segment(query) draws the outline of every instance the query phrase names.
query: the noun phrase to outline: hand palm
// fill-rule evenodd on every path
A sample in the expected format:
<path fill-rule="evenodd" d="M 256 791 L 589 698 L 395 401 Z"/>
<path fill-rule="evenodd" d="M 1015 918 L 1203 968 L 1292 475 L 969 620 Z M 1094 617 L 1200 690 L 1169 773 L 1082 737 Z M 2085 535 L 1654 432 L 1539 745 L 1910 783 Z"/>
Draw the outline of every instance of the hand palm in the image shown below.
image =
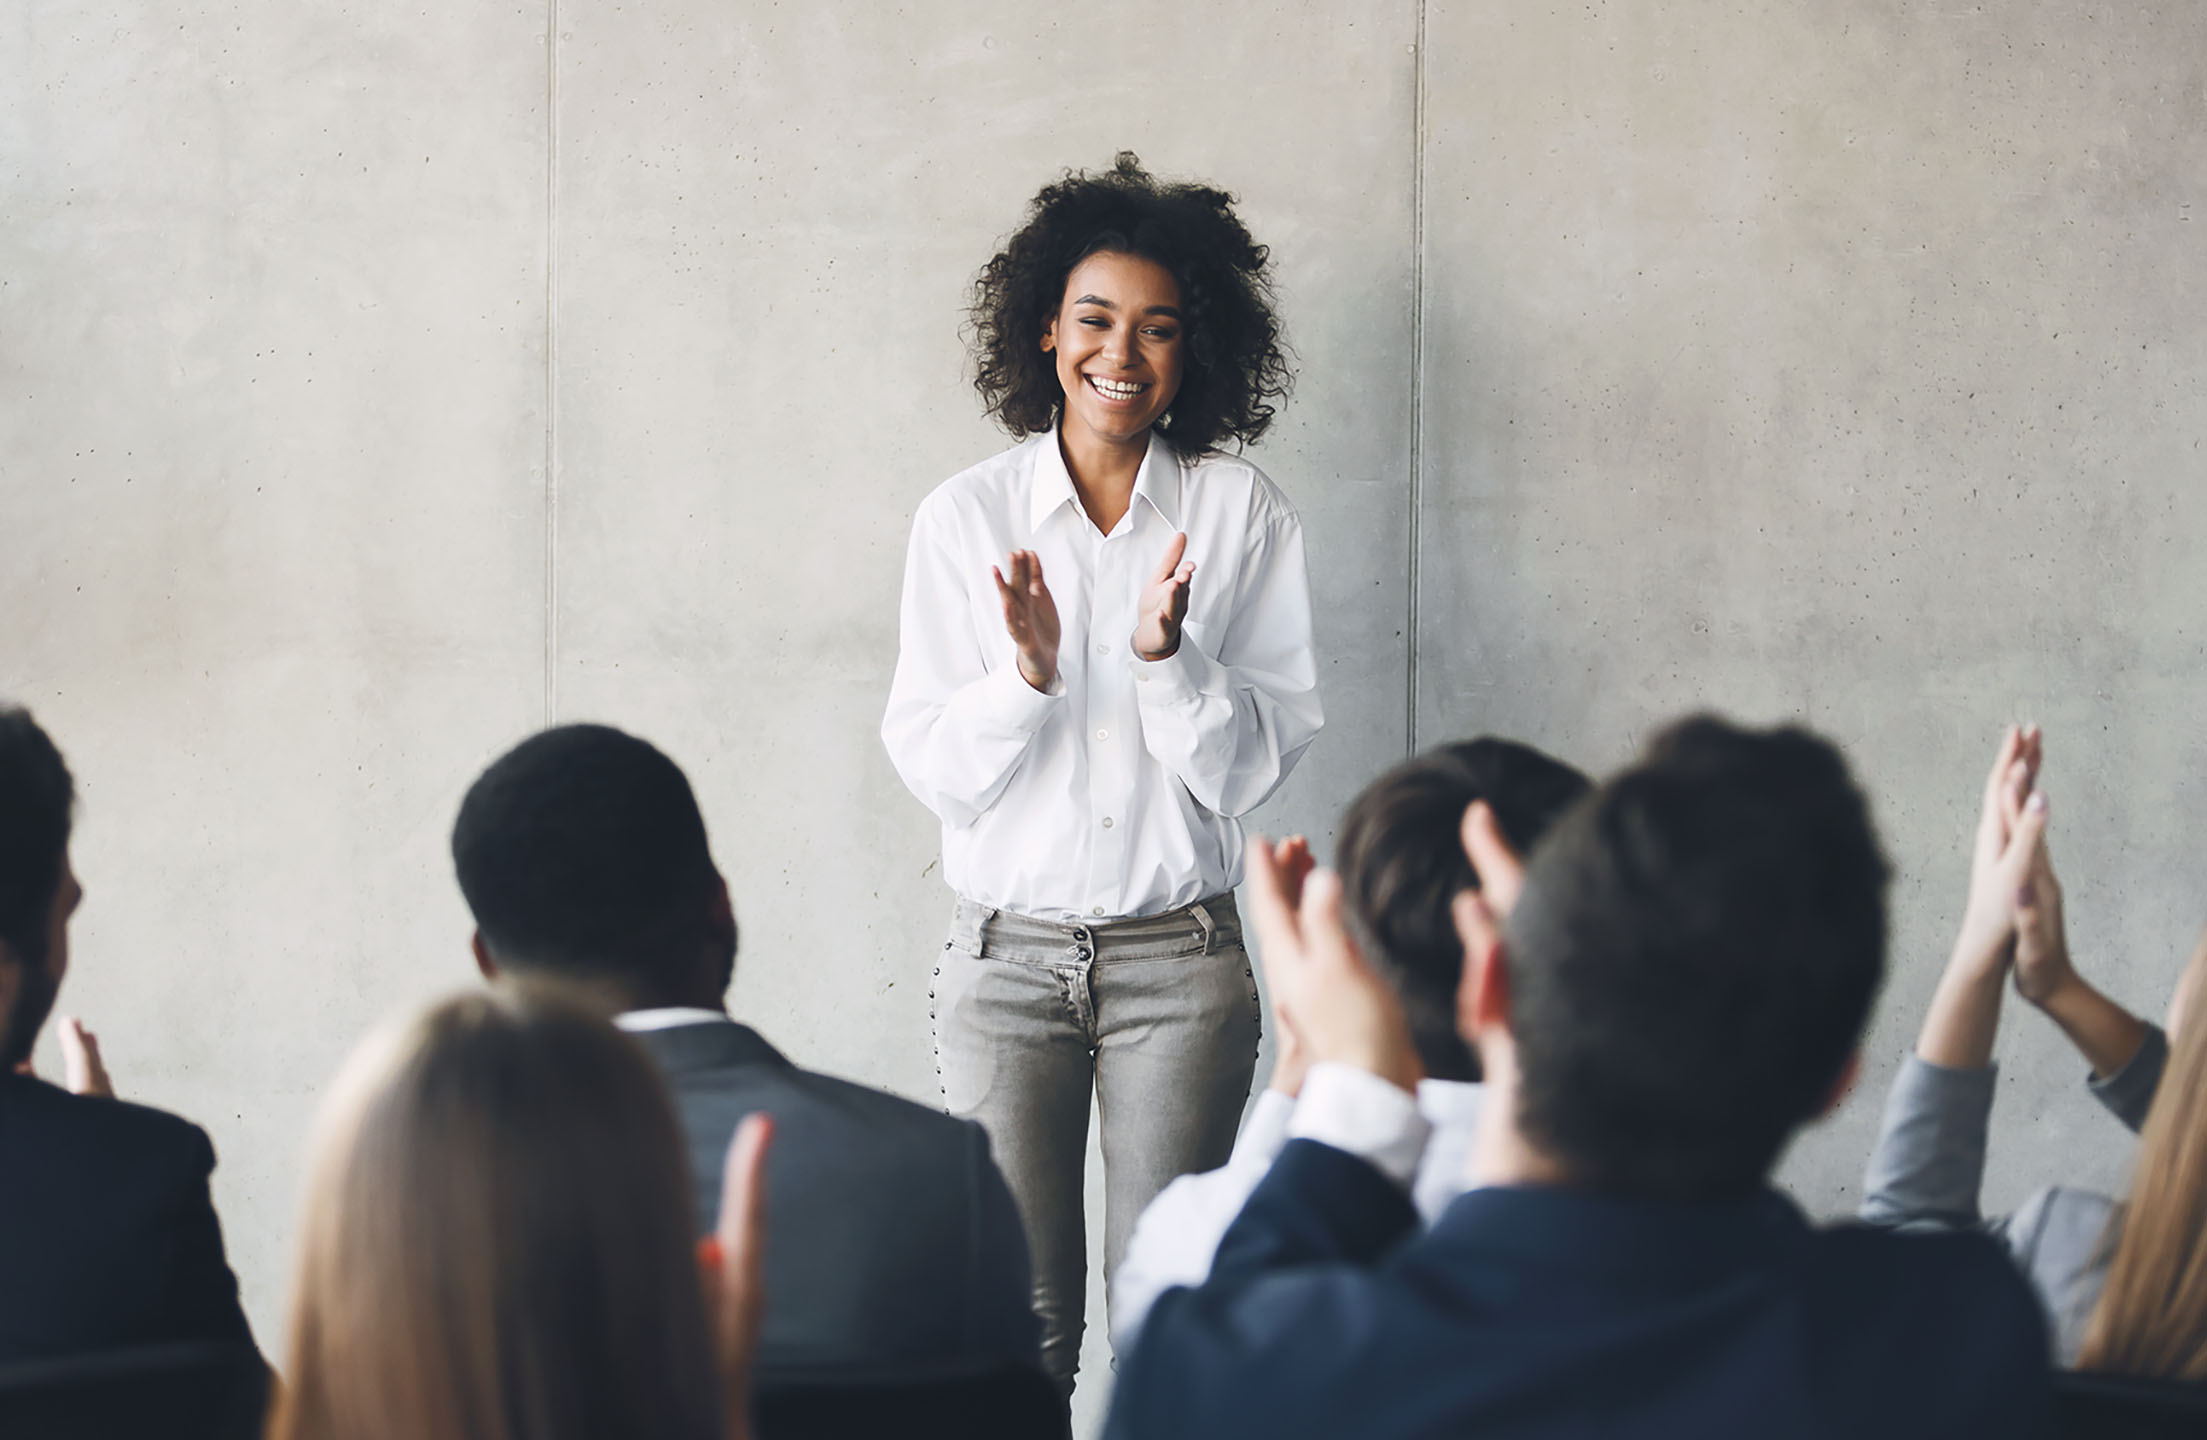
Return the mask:
<path fill-rule="evenodd" d="M 1139 596 L 1137 626 L 1130 642 L 1136 654 L 1146 660 L 1164 659 L 1177 651 L 1189 602 L 1189 591 L 1196 566 L 1184 560 L 1187 541 L 1185 533 L 1179 533 L 1169 543 L 1160 564 Z"/>
<path fill-rule="evenodd" d="M 1032 551 L 1014 551 L 1008 559 L 1009 579 L 1002 570 L 992 570 L 1003 608 L 1006 629 L 1018 650 L 1021 673 L 1036 689 L 1047 690 L 1055 678 L 1061 633 L 1060 621 L 1054 599 L 1044 581 L 1039 557 Z"/>

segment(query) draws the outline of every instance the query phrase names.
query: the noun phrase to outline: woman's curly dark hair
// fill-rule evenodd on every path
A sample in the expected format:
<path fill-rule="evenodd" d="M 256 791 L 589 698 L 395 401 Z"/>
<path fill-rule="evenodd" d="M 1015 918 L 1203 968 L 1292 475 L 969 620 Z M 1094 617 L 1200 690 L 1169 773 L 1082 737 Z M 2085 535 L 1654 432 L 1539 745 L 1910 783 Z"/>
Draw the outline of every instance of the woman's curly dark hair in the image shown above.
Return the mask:
<path fill-rule="evenodd" d="M 1171 273 L 1181 289 L 1186 361 L 1180 389 L 1155 428 L 1185 454 L 1209 450 L 1229 438 L 1245 446 L 1263 435 L 1293 383 L 1276 316 L 1268 248 L 1256 242 L 1233 210 L 1234 196 L 1214 187 L 1190 183 L 1161 184 L 1144 170 L 1134 152 L 1120 152 L 1107 173 L 1071 172 L 1036 195 L 1024 225 L 979 273 L 970 309 L 977 387 L 991 416 L 1019 437 L 1053 429 L 1065 400 L 1052 357 L 1039 346 L 1045 327 L 1059 309 L 1069 274 L 1085 257 L 1103 250 L 1154 259 Z"/>

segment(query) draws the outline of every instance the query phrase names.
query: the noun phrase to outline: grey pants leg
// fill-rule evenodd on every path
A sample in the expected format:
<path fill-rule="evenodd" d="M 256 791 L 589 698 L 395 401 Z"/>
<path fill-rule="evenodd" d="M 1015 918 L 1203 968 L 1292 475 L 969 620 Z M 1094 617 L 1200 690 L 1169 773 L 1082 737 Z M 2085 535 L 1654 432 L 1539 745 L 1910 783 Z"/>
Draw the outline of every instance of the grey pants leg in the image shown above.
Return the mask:
<path fill-rule="evenodd" d="M 1225 1163 L 1253 1075 L 1259 1027 L 1257 997 L 1231 896 L 1220 896 L 1164 916 L 1089 925 L 1062 925 L 959 901 L 933 985 L 936 1051 L 946 1109 L 983 1123 L 1027 1229 L 1046 1370 L 1069 1392 L 1077 1369 L 1085 1318 L 1086 1244 L 1083 1179 L 1090 1095 L 1097 1097 L 1105 1167 L 1107 1288 L 1140 1211 L 1172 1177 Z"/>

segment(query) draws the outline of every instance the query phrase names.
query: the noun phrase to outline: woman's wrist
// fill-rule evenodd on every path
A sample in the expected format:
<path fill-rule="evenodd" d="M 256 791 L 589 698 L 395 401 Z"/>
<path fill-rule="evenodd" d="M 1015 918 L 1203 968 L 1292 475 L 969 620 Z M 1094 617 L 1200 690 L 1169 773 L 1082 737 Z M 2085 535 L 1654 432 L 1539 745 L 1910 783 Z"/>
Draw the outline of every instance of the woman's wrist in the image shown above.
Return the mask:
<path fill-rule="evenodd" d="M 1936 989 L 1915 1049 L 1921 1060 L 1952 1069 L 1982 1069 L 1990 1063 L 2004 977 L 2001 968 L 1951 963 Z"/>
<path fill-rule="evenodd" d="M 2135 1057 L 2146 1036 L 2146 1024 L 2095 989 L 2072 969 L 2043 996 L 2031 1002 L 2055 1022 L 2089 1063 L 2096 1077 L 2104 1079 L 2120 1071 Z"/>

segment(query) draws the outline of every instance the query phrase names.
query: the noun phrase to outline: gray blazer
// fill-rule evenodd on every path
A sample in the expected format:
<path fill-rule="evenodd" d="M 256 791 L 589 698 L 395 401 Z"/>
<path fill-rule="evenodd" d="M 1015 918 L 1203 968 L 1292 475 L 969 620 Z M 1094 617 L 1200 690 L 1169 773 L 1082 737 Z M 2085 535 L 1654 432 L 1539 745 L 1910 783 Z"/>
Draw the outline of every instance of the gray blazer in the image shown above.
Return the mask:
<path fill-rule="evenodd" d="M 1898 1228 L 1981 1228 L 2002 1242 L 2033 1284 L 2052 1322 L 2056 1364 L 2073 1365 L 2102 1286 L 2124 1213 L 2123 1203 L 2093 1191 L 2056 1186 L 2039 1189 L 2013 1215 L 1986 1220 L 1978 1211 L 1988 1120 L 1995 1093 L 1997 1067 L 1962 1071 L 1932 1064 L 1910 1054 L 1895 1078 L 1868 1170 L 1861 1219 Z M 2166 1037 L 2151 1025 L 2139 1053 L 2116 1075 L 2087 1083 L 2095 1096 L 2133 1132 L 2141 1127 L 2167 1059 Z"/>
<path fill-rule="evenodd" d="M 751 1029 L 729 1019 L 635 1033 L 666 1074 L 688 1143 L 700 1224 L 709 1230 L 717 1214 L 726 1149 L 740 1119 L 758 1110 L 777 1123 L 767 1162 L 767 1305 L 758 1363 L 761 1383 L 923 1379 L 1022 1364 L 1039 1369 L 1039 1323 L 1032 1310 L 1029 1259 L 1021 1223 L 980 1126 L 864 1086 L 799 1069 Z"/>

